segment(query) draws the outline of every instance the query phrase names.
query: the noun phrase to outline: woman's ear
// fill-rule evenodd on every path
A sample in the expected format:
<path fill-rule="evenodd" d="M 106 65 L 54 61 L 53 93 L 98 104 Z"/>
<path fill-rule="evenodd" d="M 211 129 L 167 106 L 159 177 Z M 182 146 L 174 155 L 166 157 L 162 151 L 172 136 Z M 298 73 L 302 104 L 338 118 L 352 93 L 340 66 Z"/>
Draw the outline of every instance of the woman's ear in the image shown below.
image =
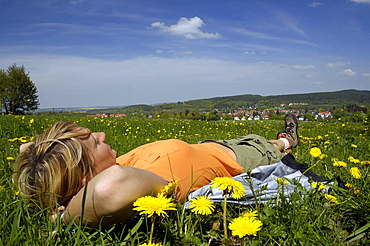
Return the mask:
<path fill-rule="evenodd" d="M 22 152 L 23 151 L 31 145 L 35 143 L 33 142 L 27 142 L 29 143 L 22 144 L 20 147 L 20 152 Z"/>

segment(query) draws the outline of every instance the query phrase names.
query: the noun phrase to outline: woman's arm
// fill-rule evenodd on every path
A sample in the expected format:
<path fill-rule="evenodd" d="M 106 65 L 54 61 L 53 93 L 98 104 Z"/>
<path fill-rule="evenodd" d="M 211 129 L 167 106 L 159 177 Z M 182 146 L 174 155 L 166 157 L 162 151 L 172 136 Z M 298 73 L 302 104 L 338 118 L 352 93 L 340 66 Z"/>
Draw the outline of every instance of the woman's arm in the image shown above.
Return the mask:
<path fill-rule="evenodd" d="M 125 221 L 134 215 L 133 206 L 133 202 L 138 198 L 143 196 L 155 194 L 168 183 L 159 176 L 151 172 L 145 170 L 124 166 L 114 165 L 100 173 L 87 183 L 86 198 L 84 209 L 84 218 L 87 219 L 90 226 L 98 227 L 100 223 L 104 226 L 111 224 Z M 71 201 L 67 208 L 63 219 L 68 224 L 72 219 L 76 217 L 76 223 L 82 212 L 82 200 L 84 191 L 84 187 Z"/>

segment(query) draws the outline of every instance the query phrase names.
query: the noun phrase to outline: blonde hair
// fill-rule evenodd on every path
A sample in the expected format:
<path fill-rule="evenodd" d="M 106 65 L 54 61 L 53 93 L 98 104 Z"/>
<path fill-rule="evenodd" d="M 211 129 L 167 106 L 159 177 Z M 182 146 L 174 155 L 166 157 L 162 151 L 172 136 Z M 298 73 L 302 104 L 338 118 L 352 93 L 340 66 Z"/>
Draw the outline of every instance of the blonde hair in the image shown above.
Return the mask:
<path fill-rule="evenodd" d="M 87 147 L 82 142 L 80 138 L 89 134 L 89 131 L 81 131 L 78 125 L 68 121 L 56 123 L 50 127 L 43 133 L 34 137 L 33 142 L 20 153 L 16 160 L 15 165 L 13 178 L 18 188 L 25 197 L 33 199 L 31 200 L 44 208 L 55 208 L 56 204 L 65 206 L 70 200 L 82 187 L 82 179 L 87 176 L 92 177 L 93 175 L 91 156 Z"/>

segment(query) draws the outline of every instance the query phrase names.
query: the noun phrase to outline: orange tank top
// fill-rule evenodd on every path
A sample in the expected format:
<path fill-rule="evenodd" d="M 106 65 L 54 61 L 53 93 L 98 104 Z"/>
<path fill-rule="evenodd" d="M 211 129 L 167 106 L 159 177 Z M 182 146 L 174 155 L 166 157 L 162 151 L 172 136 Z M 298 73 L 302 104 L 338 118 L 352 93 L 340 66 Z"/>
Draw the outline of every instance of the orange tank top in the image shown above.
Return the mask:
<path fill-rule="evenodd" d="M 239 174 L 243 172 L 243 168 L 224 150 L 211 143 L 193 144 L 189 144 L 180 140 L 173 139 L 163 140 L 143 145 L 117 158 L 117 163 L 120 165 L 129 166 L 150 171 L 170 182 L 177 180 L 179 181 L 177 193 L 177 199 L 183 203 L 189 193 L 209 183 L 215 177 L 231 177 Z"/>

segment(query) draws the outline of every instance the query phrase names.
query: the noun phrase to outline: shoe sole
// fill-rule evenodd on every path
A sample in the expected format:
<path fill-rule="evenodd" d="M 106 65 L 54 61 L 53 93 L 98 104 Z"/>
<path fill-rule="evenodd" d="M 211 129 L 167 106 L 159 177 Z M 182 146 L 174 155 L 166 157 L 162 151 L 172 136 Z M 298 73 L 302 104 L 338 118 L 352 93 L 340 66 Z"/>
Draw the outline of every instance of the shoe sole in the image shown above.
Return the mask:
<path fill-rule="evenodd" d="M 297 145 L 293 147 L 299 146 L 300 144 L 300 138 L 298 134 L 298 121 L 295 115 L 293 114 L 287 114 L 285 117 L 285 130 L 288 126 L 287 123 L 286 118 L 288 118 L 288 117 L 292 119 L 296 127 L 294 128 L 296 129 L 295 133 L 297 136 Z"/>

